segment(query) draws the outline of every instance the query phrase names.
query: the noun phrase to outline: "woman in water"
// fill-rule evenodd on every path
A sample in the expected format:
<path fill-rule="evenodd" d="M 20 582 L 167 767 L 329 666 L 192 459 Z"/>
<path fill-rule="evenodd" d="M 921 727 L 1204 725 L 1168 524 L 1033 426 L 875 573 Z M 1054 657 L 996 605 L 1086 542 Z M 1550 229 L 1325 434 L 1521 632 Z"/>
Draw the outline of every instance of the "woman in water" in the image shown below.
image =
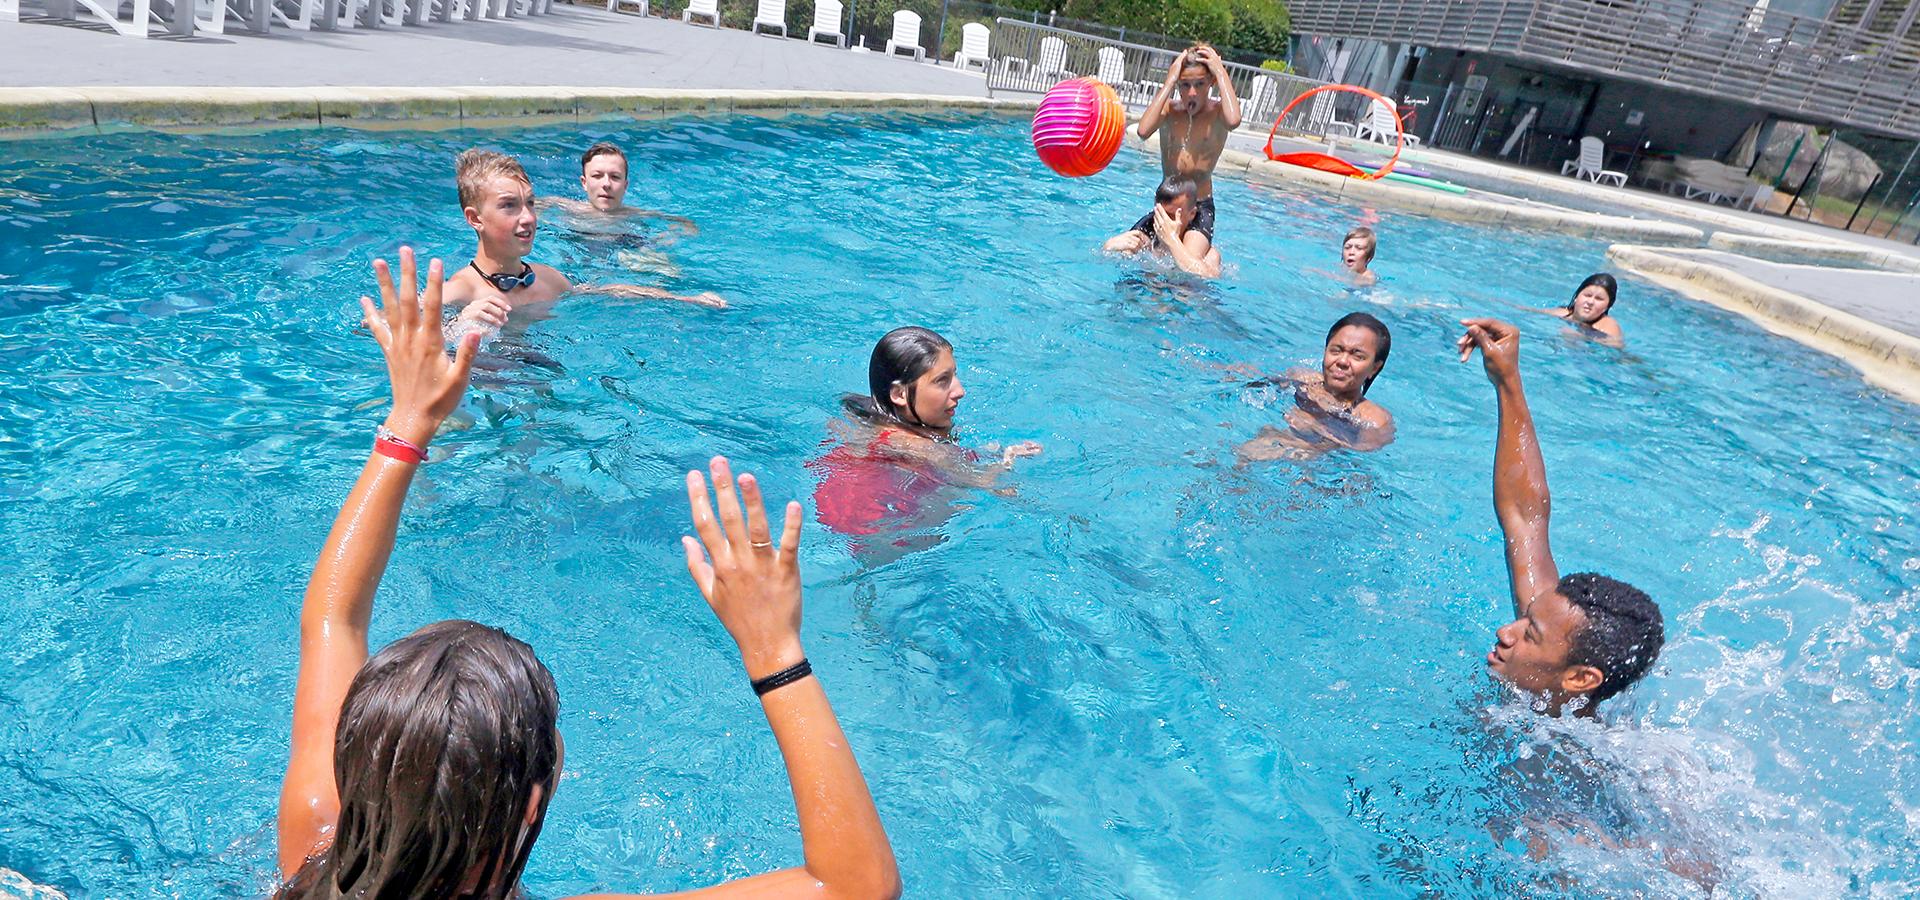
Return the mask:
<path fill-rule="evenodd" d="M 1393 416 L 1383 407 L 1364 396 L 1383 369 L 1391 349 L 1390 331 L 1380 320 L 1364 312 L 1355 312 L 1342 317 L 1328 332 L 1320 373 L 1297 369 L 1255 384 L 1292 387 L 1295 405 L 1286 412 L 1286 430 L 1265 425 L 1253 439 L 1235 449 L 1241 464 L 1279 459 L 1306 459 L 1334 449 L 1376 450 L 1394 440 Z"/>
<path fill-rule="evenodd" d="M 427 445 L 466 389 L 479 337 L 462 338 L 453 360 L 445 355 L 441 263 L 431 263 L 423 305 L 417 303 L 414 255 L 403 248 L 398 289 L 383 262 L 375 263 L 383 301 L 362 300 L 368 324 L 387 361 L 394 405 L 326 541 L 310 579 L 301 616 L 300 665 L 294 700 L 291 753 L 278 809 L 278 900 L 317 898 L 505 898 L 522 896 L 519 882 L 560 781 L 564 750 L 557 724 L 559 701 L 553 677 L 528 645 L 493 627 L 456 619 L 429 624 L 369 657 L 367 639 L 374 597 L 393 547 L 404 500 Z M 686 486 L 698 541 L 683 537 L 688 572 L 734 642 L 785 760 L 798 814 L 805 865 L 704 889 L 709 897 L 898 897 L 901 887 L 895 859 L 858 764 L 800 645 L 801 583 L 797 562 L 801 509 L 789 502 L 776 544 L 754 478 L 743 475 L 736 486 L 725 459 L 711 463 L 718 521 L 703 476 L 689 471 Z"/>
<path fill-rule="evenodd" d="M 1609 273 L 1596 273 L 1585 279 L 1567 305 L 1562 308 L 1539 310 L 1568 321 L 1590 335 L 1596 333 L 1601 342 L 1617 347 L 1625 346 L 1622 328 L 1610 312 L 1617 296 L 1617 282 Z"/>
<path fill-rule="evenodd" d="M 994 462 L 982 464 L 977 453 L 959 446 L 952 435 L 957 408 L 966 393 L 959 379 L 951 344 L 935 332 L 921 327 L 902 327 L 886 334 L 869 357 L 869 395 L 850 395 L 842 401 L 849 418 L 832 425 L 840 444 L 809 466 L 824 476 L 814 496 L 820 521 L 839 532 L 854 535 L 877 534 L 888 521 L 913 523 L 923 511 L 951 508 L 928 500 L 941 486 L 992 487 L 1020 458 L 1041 453 L 1039 444 L 1025 441 L 1005 448 Z"/>

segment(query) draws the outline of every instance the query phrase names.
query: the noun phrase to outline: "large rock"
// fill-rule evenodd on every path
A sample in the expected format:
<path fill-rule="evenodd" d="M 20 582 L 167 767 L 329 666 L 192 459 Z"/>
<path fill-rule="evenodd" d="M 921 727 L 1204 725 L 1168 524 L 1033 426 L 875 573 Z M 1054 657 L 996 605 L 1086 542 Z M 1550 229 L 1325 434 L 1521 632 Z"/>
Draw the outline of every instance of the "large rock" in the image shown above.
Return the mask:
<path fill-rule="evenodd" d="M 1754 174 L 1772 181 L 1779 177 L 1783 166 L 1787 172 L 1781 182 L 1783 189 L 1791 190 L 1799 186 L 1812 170 L 1830 140 L 1832 145 L 1816 185 L 1820 195 L 1851 200 L 1859 199 L 1883 172 L 1880 166 L 1862 151 L 1844 142 L 1819 135 L 1813 126 L 1797 123 L 1777 122 L 1771 132 L 1765 147 L 1760 149 Z M 1735 160 L 1752 158 L 1756 133 L 1750 133 L 1733 154 Z"/>

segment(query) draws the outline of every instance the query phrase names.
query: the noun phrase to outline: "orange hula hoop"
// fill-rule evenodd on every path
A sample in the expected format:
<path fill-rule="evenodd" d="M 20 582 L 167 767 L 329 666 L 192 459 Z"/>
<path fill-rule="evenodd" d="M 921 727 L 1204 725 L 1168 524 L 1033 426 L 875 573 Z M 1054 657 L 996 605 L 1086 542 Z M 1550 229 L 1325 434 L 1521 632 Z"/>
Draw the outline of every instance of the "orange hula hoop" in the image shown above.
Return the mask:
<path fill-rule="evenodd" d="M 1391 172 L 1400 155 L 1405 143 L 1405 133 L 1396 106 L 1385 97 L 1369 89 L 1354 85 L 1342 84 L 1329 84 L 1314 88 L 1301 94 L 1286 106 L 1276 117 L 1264 149 L 1269 160 L 1278 160 L 1280 156 L 1273 151 L 1273 141 L 1280 123 L 1300 102 L 1321 93 L 1332 91 L 1355 93 L 1368 97 L 1371 101 L 1385 105 L 1393 115 L 1396 127 L 1396 138 L 1394 152 L 1385 165 L 1373 173 L 1354 176 L 1365 180 L 1378 180 Z"/>

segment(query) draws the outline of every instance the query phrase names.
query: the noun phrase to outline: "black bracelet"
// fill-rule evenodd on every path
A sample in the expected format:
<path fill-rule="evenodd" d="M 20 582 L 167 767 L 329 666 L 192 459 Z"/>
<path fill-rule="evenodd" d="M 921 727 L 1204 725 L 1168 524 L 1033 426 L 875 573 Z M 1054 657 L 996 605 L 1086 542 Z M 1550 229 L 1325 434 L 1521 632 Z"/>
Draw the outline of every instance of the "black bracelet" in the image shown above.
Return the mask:
<path fill-rule="evenodd" d="M 812 675 L 812 669 L 809 661 L 803 658 L 799 663 L 762 678 L 752 681 L 751 685 L 756 695 L 763 696 L 772 691 Z"/>

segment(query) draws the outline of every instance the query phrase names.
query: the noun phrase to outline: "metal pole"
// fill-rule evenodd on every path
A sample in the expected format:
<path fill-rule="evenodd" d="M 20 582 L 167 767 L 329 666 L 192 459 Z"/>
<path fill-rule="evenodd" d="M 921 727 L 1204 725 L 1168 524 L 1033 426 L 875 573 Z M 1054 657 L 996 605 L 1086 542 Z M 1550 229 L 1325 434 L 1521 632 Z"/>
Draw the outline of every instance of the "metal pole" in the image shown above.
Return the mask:
<path fill-rule="evenodd" d="M 1864 205 L 1866 199 L 1884 176 L 1884 173 L 1878 173 L 1862 195 L 1848 221 L 1844 230 L 1851 231 L 1855 220 L 1860 210 Z"/>
<path fill-rule="evenodd" d="M 856 46 L 857 22 L 857 6 L 858 0 L 850 0 L 849 5 L 848 27 L 846 45 L 850 50 Z"/>
<path fill-rule="evenodd" d="M 1917 141 L 1896 177 L 1890 186 L 1887 199 L 1891 200 L 1896 193 L 1905 175 L 1915 159 L 1916 153 L 1920 153 L 1920 141 Z M 1875 214 L 1871 218 L 1864 232 L 1871 234 L 1871 229 L 1877 222 L 1878 216 L 1885 208 L 1884 204 L 1877 206 Z"/>
<path fill-rule="evenodd" d="M 936 32 L 934 54 L 934 62 L 937 67 L 943 51 L 944 39 L 944 28 L 947 17 L 949 0 L 942 0 L 940 19 Z"/>
<path fill-rule="evenodd" d="M 1834 143 L 1837 139 L 1837 128 L 1834 133 L 1830 134 L 1827 142 L 1823 145 L 1820 155 L 1806 177 L 1799 185 L 1790 201 L 1789 206 L 1784 215 L 1790 217 L 1795 204 L 1799 202 L 1803 193 L 1809 184 L 1813 183 L 1821 171 Z M 1810 201 L 1807 222 L 1812 220 L 1813 207 Z"/>

